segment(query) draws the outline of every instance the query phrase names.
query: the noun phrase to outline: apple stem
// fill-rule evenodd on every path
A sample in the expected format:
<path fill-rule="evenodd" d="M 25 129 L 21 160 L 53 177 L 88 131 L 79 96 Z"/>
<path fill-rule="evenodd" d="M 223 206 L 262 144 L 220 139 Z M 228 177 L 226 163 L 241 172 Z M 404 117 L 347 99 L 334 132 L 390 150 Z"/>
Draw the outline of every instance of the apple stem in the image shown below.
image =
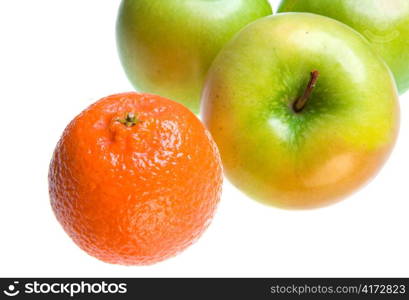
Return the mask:
<path fill-rule="evenodd" d="M 295 113 L 300 113 L 305 107 L 316 85 L 318 78 L 320 74 L 319 71 L 315 70 L 310 73 L 310 79 L 305 90 L 304 91 L 303 95 L 299 97 L 294 101 L 293 105 L 293 109 Z"/>
<path fill-rule="evenodd" d="M 130 112 L 126 113 L 124 118 L 122 119 L 119 118 L 115 120 L 117 121 L 124 125 L 128 127 L 131 127 L 135 125 L 140 121 L 137 117 L 135 113 Z"/>

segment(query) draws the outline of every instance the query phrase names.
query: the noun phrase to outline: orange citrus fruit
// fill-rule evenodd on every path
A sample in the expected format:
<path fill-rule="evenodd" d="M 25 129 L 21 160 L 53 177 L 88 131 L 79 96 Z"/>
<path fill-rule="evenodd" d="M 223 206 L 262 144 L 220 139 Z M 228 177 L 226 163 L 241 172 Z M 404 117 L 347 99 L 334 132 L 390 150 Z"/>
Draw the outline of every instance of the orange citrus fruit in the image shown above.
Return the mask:
<path fill-rule="evenodd" d="M 105 262 L 128 265 L 142 265 L 155 263 L 175 255 L 193 243 L 205 230 L 213 216 L 221 194 L 222 168 L 218 151 L 209 133 L 195 115 L 182 105 L 162 97 L 146 94 L 124 93 L 104 98 L 87 108 L 68 125 L 56 147 L 49 170 L 49 189 L 52 208 L 59 222 L 77 245 L 91 255 Z"/>

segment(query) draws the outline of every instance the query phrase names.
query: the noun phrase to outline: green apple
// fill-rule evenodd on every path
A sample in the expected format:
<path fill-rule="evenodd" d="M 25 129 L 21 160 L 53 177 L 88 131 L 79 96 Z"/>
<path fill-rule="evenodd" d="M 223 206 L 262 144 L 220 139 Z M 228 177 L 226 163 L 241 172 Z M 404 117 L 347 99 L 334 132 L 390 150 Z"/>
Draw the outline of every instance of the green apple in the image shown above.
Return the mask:
<path fill-rule="evenodd" d="M 310 12 L 330 17 L 338 20 L 350 26 L 365 36 L 376 50 L 385 60 L 394 74 L 400 93 L 402 94 L 409 89 L 409 0 L 283 0 L 280 5 L 279 12 Z"/>
<path fill-rule="evenodd" d="M 387 66 L 363 37 L 348 26 L 330 18 L 308 13 L 288 13 L 263 18 L 247 26 L 227 44 L 215 60 L 209 71 L 202 98 L 202 117 L 219 146 L 227 176 L 235 186 L 261 202 L 279 207 L 298 209 L 324 206 L 346 197 L 374 176 L 386 160 L 395 142 L 399 126 L 399 108 L 396 84 Z"/>
<path fill-rule="evenodd" d="M 128 77 L 137 90 L 161 95 L 182 103 L 197 114 L 200 106 L 200 97 L 206 74 L 213 60 L 224 45 L 241 29 L 249 23 L 257 19 L 272 14 L 272 9 L 267 0 L 123 0 L 120 7 L 117 23 L 117 43 L 121 61 Z"/>

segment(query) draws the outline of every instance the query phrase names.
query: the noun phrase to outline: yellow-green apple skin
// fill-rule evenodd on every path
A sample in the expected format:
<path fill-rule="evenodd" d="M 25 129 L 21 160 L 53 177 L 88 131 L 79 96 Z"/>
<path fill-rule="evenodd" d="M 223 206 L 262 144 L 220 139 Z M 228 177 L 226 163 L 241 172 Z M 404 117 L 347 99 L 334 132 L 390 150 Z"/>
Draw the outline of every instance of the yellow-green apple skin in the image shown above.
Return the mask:
<path fill-rule="evenodd" d="M 398 87 L 400 93 L 402 94 L 409 89 L 409 0 L 283 0 L 280 5 L 279 12 L 307 12 L 314 13 L 330 17 L 338 20 L 350 26 L 365 36 L 376 50 L 385 60 L 394 74 Z"/>
<path fill-rule="evenodd" d="M 117 20 L 117 44 L 120 58 L 128 78 L 137 90 L 160 95 L 182 103 L 197 114 L 200 107 L 200 97 L 207 72 L 213 60 L 224 45 L 244 26 L 257 19 L 272 14 L 272 8 L 267 0 L 122 0 Z"/>
<path fill-rule="evenodd" d="M 375 175 L 387 159 L 395 143 L 399 126 L 399 110 L 397 89 L 392 75 L 384 62 L 361 35 L 346 25 L 332 19 L 314 14 L 298 13 L 288 13 L 263 18 L 247 26 L 227 44 L 215 60 L 209 72 L 202 97 L 202 116 L 220 149 L 226 175 L 235 186 L 250 196 L 266 204 L 287 209 L 305 209 L 329 205 L 351 194 Z M 294 104 L 305 93 L 312 72 L 319 73 L 318 79 L 307 102 L 301 111 L 295 113 Z"/>

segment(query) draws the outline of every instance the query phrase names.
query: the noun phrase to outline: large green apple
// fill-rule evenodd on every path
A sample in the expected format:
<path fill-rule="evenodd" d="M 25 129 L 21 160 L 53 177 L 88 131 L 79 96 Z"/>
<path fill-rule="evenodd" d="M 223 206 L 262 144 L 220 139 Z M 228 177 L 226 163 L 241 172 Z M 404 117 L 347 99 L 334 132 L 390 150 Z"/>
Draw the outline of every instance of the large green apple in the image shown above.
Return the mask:
<path fill-rule="evenodd" d="M 306 208 L 323 206 L 341 199 L 360 187 L 376 174 L 387 158 L 395 142 L 399 125 L 398 95 L 395 82 L 387 66 L 363 37 L 351 28 L 333 19 L 314 14 L 300 13 L 289 13 L 263 18 L 247 26 L 227 44 L 217 57 L 209 71 L 202 99 L 202 111 L 203 119 L 219 146 L 227 176 L 242 191 L 262 202 L 284 208 Z"/>
<path fill-rule="evenodd" d="M 235 34 L 247 24 L 261 17 L 272 14 L 272 9 L 267 0 L 123 0 L 120 7 L 117 23 L 117 42 L 121 60 L 128 77 L 137 90 L 157 94 L 183 103 L 193 111 L 197 113 L 200 106 L 200 97 L 206 74 L 213 60 L 224 45 Z"/>
<path fill-rule="evenodd" d="M 324 15 L 338 20 L 350 26 L 365 36 L 376 50 L 384 59 L 391 69 L 395 76 L 399 90 L 402 94 L 409 89 L 409 0 L 283 0 L 280 5 L 279 12 L 309 12 Z"/>

